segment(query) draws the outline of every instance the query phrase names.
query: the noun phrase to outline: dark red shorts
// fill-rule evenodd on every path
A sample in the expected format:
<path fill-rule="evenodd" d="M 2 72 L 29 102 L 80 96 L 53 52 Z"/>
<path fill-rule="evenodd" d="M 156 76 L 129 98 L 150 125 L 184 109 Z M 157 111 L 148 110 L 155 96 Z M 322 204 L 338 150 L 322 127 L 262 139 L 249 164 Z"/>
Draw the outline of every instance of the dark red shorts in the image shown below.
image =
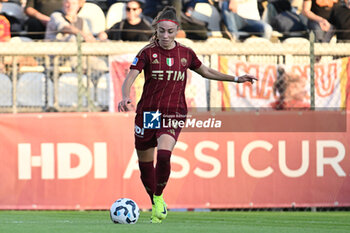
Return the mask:
<path fill-rule="evenodd" d="M 165 128 L 161 127 L 160 129 L 144 129 L 143 126 L 143 118 L 142 114 L 137 114 L 135 118 L 135 127 L 134 131 L 135 139 L 135 148 L 138 150 L 146 150 L 150 148 L 158 146 L 157 145 L 157 140 L 161 135 L 166 134 L 172 136 L 176 142 L 178 138 L 181 131 L 181 127 L 175 128 Z"/>

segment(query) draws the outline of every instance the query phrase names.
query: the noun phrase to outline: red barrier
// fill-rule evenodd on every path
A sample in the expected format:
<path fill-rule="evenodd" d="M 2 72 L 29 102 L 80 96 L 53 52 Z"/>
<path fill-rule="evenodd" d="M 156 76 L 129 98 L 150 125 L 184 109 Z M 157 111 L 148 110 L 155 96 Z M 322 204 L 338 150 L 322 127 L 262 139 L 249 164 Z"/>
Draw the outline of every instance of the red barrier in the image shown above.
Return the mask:
<path fill-rule="evenodd" d="M 199 132 L 182 132 L 172 157 L 172 176 L 165 192 L 165 198 L 170 208 L 215 208 L 333 206 L 350 206 L 350 153 L 350 128 L 348 124 L 343 132 L 213 132 L 209 133 Z M 141 208 L 150 208 L 149 200 L 139 178 L 137 159 L 133 145 L 133 114 L 89 113 L 49 113 L 45 114 L 0 114 L 0 175 L 1 179 L 0 194 L 0 209 L 107 209 L 117 198 L 126 197 L 134 199 Z M 349 112 L 345 120 L 350 121 Z"/>

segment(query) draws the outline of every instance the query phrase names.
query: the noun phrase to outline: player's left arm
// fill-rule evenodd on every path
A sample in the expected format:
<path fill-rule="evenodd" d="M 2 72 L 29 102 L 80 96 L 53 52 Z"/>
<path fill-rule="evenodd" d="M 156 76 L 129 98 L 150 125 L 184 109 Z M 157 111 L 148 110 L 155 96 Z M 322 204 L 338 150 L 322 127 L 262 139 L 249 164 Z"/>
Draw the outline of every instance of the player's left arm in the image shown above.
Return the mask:
<path fill-rule="evenodd" d="M 248 82 L 255 83 L 253 82 L 258 80 L 258 79 L 252 75 L 248 74 L 245 74 L 240 76 L 236 76 L 225 74 L 213 69 L 208 67 L 203 64 L 199 67 L 199 68 L 195 70 L 195 72 L 208 79 L 222 81 L 227 81 L 241 83 L 246 82 Z"/>

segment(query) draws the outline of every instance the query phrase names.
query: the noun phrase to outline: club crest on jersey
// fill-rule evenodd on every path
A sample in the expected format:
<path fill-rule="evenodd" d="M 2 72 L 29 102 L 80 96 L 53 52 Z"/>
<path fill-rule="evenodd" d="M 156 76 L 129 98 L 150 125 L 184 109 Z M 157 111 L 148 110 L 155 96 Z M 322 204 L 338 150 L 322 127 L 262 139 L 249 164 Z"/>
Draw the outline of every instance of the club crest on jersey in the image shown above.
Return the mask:
<path fill-rule="evenodd" d="M 174 58 L 168 58 L 166 59 L 166 63 L 168 66 L 172 66 L 174 63 Z"/>
<path fill-rule="evenodd" d="M 187 59 L 185 58 L 181 58 L 181 60 L 180 61 L 182 66 L 186 66 L 187 64 Z"/>

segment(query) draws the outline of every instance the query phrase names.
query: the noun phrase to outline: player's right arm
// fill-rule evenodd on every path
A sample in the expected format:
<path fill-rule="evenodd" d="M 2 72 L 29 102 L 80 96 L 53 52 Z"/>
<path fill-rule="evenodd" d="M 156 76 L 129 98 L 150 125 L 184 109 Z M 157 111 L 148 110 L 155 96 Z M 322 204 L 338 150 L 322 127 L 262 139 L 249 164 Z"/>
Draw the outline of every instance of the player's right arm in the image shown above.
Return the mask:
<path fill-rule="evenodd" d="M 132 104 L 131 103 L 130 94 L 131 87 L 135 80 L 138 75 L 139 75 L 140 71 L 135 69 L 131 69 L 127 75 L 123 83 L 122 88 L 122 100 L 119 102 L 118 107 L 118 111 L 124 112 L 129 111 L 128 105 Z"/>

